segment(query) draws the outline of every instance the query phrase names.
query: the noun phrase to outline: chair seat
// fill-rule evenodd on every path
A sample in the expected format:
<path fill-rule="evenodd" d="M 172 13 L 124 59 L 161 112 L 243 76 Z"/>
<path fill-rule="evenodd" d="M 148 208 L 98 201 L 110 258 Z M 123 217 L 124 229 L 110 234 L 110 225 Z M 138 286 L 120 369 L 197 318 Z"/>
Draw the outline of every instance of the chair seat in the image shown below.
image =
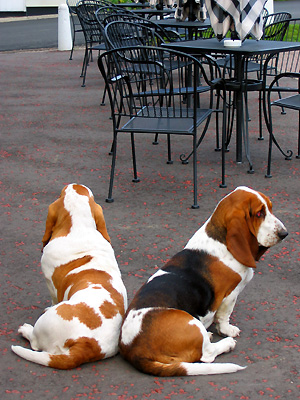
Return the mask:
<path fill-rule="evenodd" d="M 145 107 L 140 110 L 136 117 L 131 118 L 119 131 L 126 132 L 145 133 L 149 132 L 151 133 L 156 132 L 162 134 L 166 134 L 172 132 L 172 134 L 183 134 L 190 135 L 194 134 L 193 129 L 194 124 L 193 115 L 193 111 L 192 109 L 180 114 L 180 110 L 169 108 L 164 108 L 161 114 L 161 109 L 152 107 Z M 197 119 L 196 126 L 198 126 L 214 111 L 211 109 L 197 109 Z M 186 117 L 189 113 L 191 117 Z"/>
<path fill-rule="evenodd" d="M 162 89 L 160 90 L 155 90 L 140 92 L 138 95 L 147 97 L 153 95 L 168 95 L 171 93 L 169 89 Z M 172 89 L 172 94 L 175 95 L 181 94 L 186 95 L 195 93 L 194 92 L 194 88 L 192 87 L 185 87 L 184 89 L 180 88 L 180 89 L 176 87 Z M 206 92 L 210 90 L 210 86 L 198 86 L 196 89 L 198 94 Z M 133 93 L 133 96 L 137 96 L 137 94 L 138 93 Z"/>
<path fill-rule="evenodd" d="M 296 110 L 300 110 L 300 94 L 298 94 L 296 95 L 290 96 L 285 98 L 276 100 L 277 101 L 272 102 L 272 105 L 281 106 L 279 107 L 284 107 Z"/>
<path fill-rule="evenodd" d="M 217 59 L 217 63 L 219 67 L 224 68 L 229 68 L 234 70 L 235 68 L 234 58 L 230 61 L 226 56 L 225 58 L 221 58 Z M 261 63 L 258 62 L 248 61 L 247 66 L 247 73 L 258 72 L 260 72 L 261 68 Z"/>

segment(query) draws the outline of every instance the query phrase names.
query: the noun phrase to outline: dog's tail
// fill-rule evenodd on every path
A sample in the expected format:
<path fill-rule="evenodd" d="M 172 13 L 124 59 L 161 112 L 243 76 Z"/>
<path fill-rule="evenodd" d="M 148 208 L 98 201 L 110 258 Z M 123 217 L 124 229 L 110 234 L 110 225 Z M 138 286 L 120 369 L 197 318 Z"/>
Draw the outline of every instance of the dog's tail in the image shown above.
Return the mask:
<path fill-rule="evenodd" d="M 198 375 L 209 375 L 216 374 L 233 373 L 244 369 L 247 367 L 242 367 L 236 364 L 230 363 L 206 363 L 198 362 L 200 363 L 177 362 L 166 364 L 160 362 L 147 360 L 147 361 L 144 360 L 141 370 L 146 373 L 158 376 L 175 376 Z"/>
<path fill-rule="evenodd" d="M 96 361 L 105 358 L 103 353 L 101 353 L 98 343 L 95 339 L 85 338 L 87 340 L 82 341 L 83 337 L 77 340 L 70 340 L 66 342 L 67 349 L 65 353 L 59 354 L 54 354 L 44 351 L 37 351 L 21 347 L 22 346 L 11 346 L 12 351 L 19 356 L 29 361 L 33 362 L 56 369 L 70 369 L 75 368 L 84 363 L 91 361 Z"/>

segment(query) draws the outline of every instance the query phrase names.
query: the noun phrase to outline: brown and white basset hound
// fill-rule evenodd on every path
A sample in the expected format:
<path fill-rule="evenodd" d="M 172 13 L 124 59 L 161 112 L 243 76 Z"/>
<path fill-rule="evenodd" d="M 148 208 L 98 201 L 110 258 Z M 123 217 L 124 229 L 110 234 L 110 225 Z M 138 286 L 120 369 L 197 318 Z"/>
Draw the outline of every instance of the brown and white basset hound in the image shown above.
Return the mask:
<path fill-rule="evenodd" d="M 41 265 L 52 299 L 53 306 L 48 308 L 37 321 L 34 326 L 25 324 L 19 328 L 19 333 L 29 340 L 32 350 L 17 346 L 12 346 L 12 350 L 19 356 L 33 362 L 59 369 L 69 369 L 77 367 L 82 363 L 99 360 L 115 355 L 118 351 L 118 341 L 122 320 L 127 307 L 127 294 L 121 276 L 107 230 L 101 206 L 96 203 L 90 189 L 82 185 L 70 184 L 63 189 L 59 198 L 49 206 L 45 232 L 43 239 L 43 253 L 41 261 Z"/>
<path fill-rule="evenodd" d="M 228 322 L 239 294 L 252 278 L 256 263 L 266 250 L 286 237 L 288 233 L 282 222 L 273 215 L 271 201 L 263 194 L 245 187 L 239 187 L 221 200 L 211 216 L 189 241 L 184 249 L 173 257 L 146 282 L 137 293 L 129 307 L 122 325 L 119 343 L 121 355 L 140 371 L 158 376 L 197 375 L 215 374 L 235 372 L 244 368 L 235 364 L 227 363 L 212 363 L 218 355 L 233 350 L 237 342 L 232 338 L 239 335 L 240 330 Z M 211 343 L 211 334 L 206 329 L 214 322 L 220 335 L 227 337 L 215 343 Z"/>

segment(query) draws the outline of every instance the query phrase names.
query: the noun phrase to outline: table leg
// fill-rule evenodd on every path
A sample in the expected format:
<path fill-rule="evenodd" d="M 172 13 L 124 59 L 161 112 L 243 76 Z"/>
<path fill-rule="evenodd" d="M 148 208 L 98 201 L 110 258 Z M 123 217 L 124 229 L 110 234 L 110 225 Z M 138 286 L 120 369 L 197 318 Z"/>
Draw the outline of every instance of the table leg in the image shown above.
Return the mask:
<path fill-rule="evenodd" d="M 243 110 L 243 99 L 242 86 L 244 71 L 244 64 L 241 55 L 235 55 L 235 73 L 237 82 L 239 82 L 241 90 L 237 90 L 236 95 L 236 163 L 242 163 L 242 155 L 243 133 L 243 119 L 244 115 Z"/>

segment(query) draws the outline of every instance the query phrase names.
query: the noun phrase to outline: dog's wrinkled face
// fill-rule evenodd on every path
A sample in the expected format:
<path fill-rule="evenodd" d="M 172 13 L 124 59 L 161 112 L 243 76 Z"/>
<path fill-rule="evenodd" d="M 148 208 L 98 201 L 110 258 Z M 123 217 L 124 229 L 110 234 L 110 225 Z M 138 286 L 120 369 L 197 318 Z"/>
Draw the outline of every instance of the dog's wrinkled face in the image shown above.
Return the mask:
<path fill-rule="evenodd" d="M 249 213 L 249 217 L 251 221 L 249 221 L 249 228 L 251 231 L 251 224 L 253 227 L 254 232 L 252 232 L 256 237 L 259 246 L 263 246 L 267 248 L 272 247 L 286 237 L 288 233 L 284 225 L 272 212 L 272 204 L 269 198 L 263 194 L 259 192 L 246 188 L 242 187 L 235 190 L 240 190 L 250 194 L 248 209 Z"/>
<path fill-rule="evenodd" d="M 238 187 L 220 202 L 207 226 L 206 230 L 208 235 L 226 245 L 230 253 L 240 262 L 244 265 L 255 268 L 255 261 L 258 261 L 267 249 L 273 246 L 285 238 L 288 234 L 284 225 L 272 212 L 272 204 L 269 198 L 263 194 L 246 187 Z"/>

